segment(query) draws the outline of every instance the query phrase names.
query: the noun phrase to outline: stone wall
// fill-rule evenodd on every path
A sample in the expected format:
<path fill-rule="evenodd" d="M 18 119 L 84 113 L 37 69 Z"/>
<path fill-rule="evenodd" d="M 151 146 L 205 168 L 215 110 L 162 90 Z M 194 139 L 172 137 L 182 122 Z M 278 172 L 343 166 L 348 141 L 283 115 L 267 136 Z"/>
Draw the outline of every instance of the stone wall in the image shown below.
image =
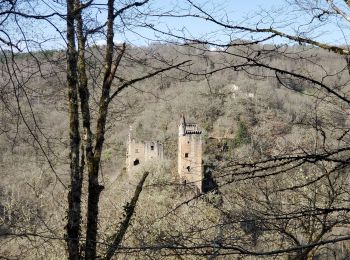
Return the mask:
<path fill-rule="evenodd" d="M 126 166 L 127 172 L 137 169 L 145 165 L 146 162 L 151 162 L 158 163 L 159 161 L 164 159 L 164 155 L 163 146 L 160 142 L 156 141 L 137 142 L 129 136 L 128 144 L 127 145 Z"/>

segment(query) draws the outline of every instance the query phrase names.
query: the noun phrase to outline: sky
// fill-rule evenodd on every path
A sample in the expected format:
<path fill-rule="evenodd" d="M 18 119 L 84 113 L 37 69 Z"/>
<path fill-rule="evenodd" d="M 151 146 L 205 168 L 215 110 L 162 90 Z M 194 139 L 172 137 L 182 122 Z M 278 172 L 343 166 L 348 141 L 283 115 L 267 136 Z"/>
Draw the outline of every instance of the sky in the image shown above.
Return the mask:
<path fill-rule="evenodd" d="M 213 12 L 218 17 L 228 17 L 229 19 L 239 23 L 249 20 L 248 18 L 256 16 L 256 13 L 261 13 L 261 9 L 269 10 L 273 10 L 281 6 L 282 0 L 249 0 L 245 1 L 237 0 L 213 0 L 215 1 L 202 0 L 194 1 L 203 7 L 206 11 Z M 159 23 L 155 22 L 160 29 L 176 32 L 181 35 L 185 35 L 191 38 L 197 38 L 208 37 L 221 39 L 227 42 L 228 38 L 219 30 L 223 29 L 211 23 L 206 23 L 202 20 L 187 18 L 169 18 L 167 19 L 162 19 Z M 152 4 L 155 8 L 169 9 L 177 2 L 178 7 L 186 9 L 186 6 L 183 0 L 173 1 L 155 0 Z M 153 31 L 141 30 L 142 34 L 147 35 L 152 38 Z M 133 38 L 130 33 L 131 40 L 143 42 L 136 34 Z M 192 8 L 192 11 L 196 12 L 196 10 Z"/>
<path fill-rule="evenodd" d="M 338 20 L 331 19 L 326 22 L 313 19 L 314 14 L 300 10 L 300 6 L 295 6 L 291 4 L 294 0 L 289 0 L 290 4 L 283 0 L 216 0 L 212 1 L 204 0 L 194 0 L 197 4 L 202 6 L 204 10 L 214 14 L 217 17 L 221 17 L 234 24 L 256 28 L 258 23 L 260 28 L 276 28 L 286 33 L 310 37 L 317 40 L 332 44 L 345 44 L 348 33 L 350 36 L 348 23 L 344 23 Z M 243 34 L 228 34 L 227 30 L 205 21 L 196 19 L 176 18 L 163 20 L 164 24 L 160 23 L 158 27 L 164 30 L 169 29 L 187 36 L 190 38 L 208 38 L 221 44 L 224 44 L 233 39 L 241 38 L 253 40 L 251 35 Z M 184 5 L 185 7 L 186 0 L 173 0 L 169 1 L 159 0 L 154 0 L 154 6 L 166 9 L 170 7 L 174 2 L 179 3 L 180 8 Z M 311 3 L 323 3 L 324 8 L 327 4 L 327 0 L 310 0 Z M 135 39 L 129 34 L 131 41 L 142 42 L 135 34 Z M 270 43 L 283 43 L 282 39 L 276 38 Z M 333 0 L 340 6 L 344 3 L 340 0 Z M 153 32 L 145 32 L 141 30 L 146 35 Z M 192 8 L 192 12 L 196 13 L 196 9 Z M 343 5 L 344 11 L 347 8 Z M 298 1 L 299 3 L 308 1 Z M 312 26 L 309 24 L 312 20 Z M 257 37 L 263 37 L 262 35 Z"/>
<path fill-rule="evenodd" d="M 237 25 L 249 26 L 255 28 L 258 23 L 260 28 L 267 28 L 272 27 L 277 28 L 287 33 L 298 34 L 304 31 L 309 31 L 309 35 L 316 39 L 329 43 L 338 44 L 345 44 L 348 32 L 348 25 L 334 20 L 327 24 L 323 22 L 316 23 L 316 28 L 310 28 L 308 24 L 310 18 L 307 13 L 295 12 L 290 5 L 285 5 L 285 0 L 248 0 L 244 1 L 240 0 L 192 0 L 206 11 L 214 15 Z M 123 22 L 127 24 L 127 30 L 123 30 L 120 19 L 116 25 L 115 42 L 121 42 L 126 41 L 130 44 L 137 45 L 147 45 L 161 38 L 163 40 L 173 40 L 161 33 L 157 33 L 153 30 L 142 27 L 142 23 L 151 24 L 155 28 L 166 32 L 170 31 L 184 37 L 189 38 L 202 39 L 206 38 L 220 44 L 224 44 L 232 40 L 241 38 L 253 40 L 251 35 L 234 33 L 230 33 L 215 25 L 206 21 L 192 18 L 162 18 L 150 16 L 145 20 L 140 19 L 135 11 L 131 16 L 125 18 Z M 21 29 L 26 32 L 27 38 L 32 40 L 31 45 L 46 49 L 60 49 L 65 48 L 64 34 L 58 35 L 57 30 L 64 30 L 65 26 L 64 20 L 60 18 L 56 18 L 51 24 L 34 21 L 23 20 L 20 24 L 20 28 L 13 27 L 13 21 L 7 26 L 15 28 L 13 32 L 21 37 Z M 187 0 L 150 0 L 150 10 L 175 10 L 180 14 L 185 14 L 189 12 Z M 64 7 L 54 4 L 54 0 L 32 0 L 38 4 L 32 8 L 38 12 L 48 12 L 57 11 L 64 14 Z M 91 11 L 91 25 L 97 22 L 103 22 L 106 16 L 104 11 Z M 89 40 L 98 44 L 104 44 L 102 36 Z M 191 13 L 200 14 L 193 6 L 190 10 Z M 95 3 L 105 3 L 105 0 L 96 0 Z M 316 32 L 311 33 L 311 29 L 315 30 Z M 151 14 L 160 13 L 152 11 Z M 278 40 L 272 43 L 280 43 Z M 135 23 L 141 25 L 136 27 Z M 21 46 L 24 47 L 23 41 Z"/>

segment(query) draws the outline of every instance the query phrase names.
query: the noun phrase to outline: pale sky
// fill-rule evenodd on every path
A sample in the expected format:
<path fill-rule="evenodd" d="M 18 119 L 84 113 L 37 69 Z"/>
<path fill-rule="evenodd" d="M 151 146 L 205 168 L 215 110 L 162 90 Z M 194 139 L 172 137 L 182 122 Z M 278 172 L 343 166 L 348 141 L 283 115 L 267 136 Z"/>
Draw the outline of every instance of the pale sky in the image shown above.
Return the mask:
<path fill-rule="evenodd" d="M 248 0 L 244 1 L 240 0 L 192 0 L 197 4 L 202 6 L 204 10 L 209 12 L 216 17 L 221 17 L 232 23 L 240 25 L 254 27 L 258 22 L 260 28 L 276 27 L 284 32 L 292 34 L 307 30 L 308 18 L 306 14 L 301 15 L 296 12 L 290 12 L 291 7 L 285 5 L 285 1 L 281 0 Z M 210 40 L 222 43 L 227 43 L 230 39 L 251 37 L 247 35 L 229 34 L 221 28 L 205 21 L 192 18 L 167 18 L 149 17 L 144 22 L 154 25 L 154 28 L 164 31 L 171 31 L 189 38 L 200 38 L 209 37 Z M 42 25 L 26 22 L 20 25 L 26 33 L 27 37 L 42 43 L 41 47 L 48 49 L 58 49 L 65 48 L 65 44 L 62 37 L 57 33 L 53 26 L 48 24 Z M 157 33 L 150 29 L 138 27 L 129 26 L 127 32 L 118 29 L 123 28 L 118 21 L 116 27 L 115 42 L 127 40 L 130 44 L 137 45 L 146 45 L 157 39 L 160 35 L 164 40 L 164 35 Z M 318 32 L 311 35 L 312 37 L 329 43 L 341 44 L 345 44 L 344 35 L 348 34 L 348 26 L 333 21 L 332 24 L 326 25 L 322 28 L 317 28 Z M 183 14 L 188 11 L 188 2 L 185 0 L 150 0 L 151 9 L 165 10 L 174 9 Z M 64 14 L 65 10 L 58 10 L 59 6 L 52 5 L 52 0 L 38 1 L 35 10 L 54 9 Z M 53 23 L 59 30 L 64 30 L 65 26 L 64 20 L 57 18 Z M 126 19 L 126 23 L 142 22 L 135 13 L 130 17 Z M 101 22 L 105 17 L 105 12 L 92 12 L 92 17 L 96 17 Z M 200 14 L 193 6 L 190 12 Z M 105 3 L 105 0 L 98 0 L 94 3 Z M 96 38 L 97 43 L 103 43 L 102 39 Z M 16 33 L 20 34 L 19 29 Z"/>

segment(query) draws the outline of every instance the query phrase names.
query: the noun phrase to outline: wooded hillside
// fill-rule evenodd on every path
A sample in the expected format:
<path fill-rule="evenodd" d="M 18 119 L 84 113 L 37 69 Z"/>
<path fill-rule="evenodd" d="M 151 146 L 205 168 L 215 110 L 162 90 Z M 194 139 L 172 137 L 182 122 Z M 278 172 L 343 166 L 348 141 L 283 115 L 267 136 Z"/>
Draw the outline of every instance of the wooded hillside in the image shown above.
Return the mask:
<path fill-rule="evenodd" d="M 305 75 L 333 86 L 344 93 L 348 92 L 349 71 L 345 70 L 346 60 L 323 49 L 300 46 L 281 45 L 277 48 L 260 44 L 237 46 L 225 50 L 218 48 L 214 50 L 203 44 L 182 45 L 168 44 L 157 44 L 146 47 L 126 47 L 121 73 L 116 76 L 116 85 L 155 71 L 170 59 L 174 65 L 188 60 L 184 65 L 131 85 L 111 101 L 106 130 L 105 147 L 102 154 L 100 183 L 104 186 L 99 208 L 100 215 L 97 251 L 102 253 L 111 241 L 143 171 L 151 172 L 140 196 L 132 223 L 118 252 L 118 259 L 140 258 L 185 257 L 193 258 L 220 255 L 224 259 L 232 259 L 232 254 L 256 258 L 262 252 L 270 250 L 265 256 L 274 255 L 274 251 L 281 250 L 280 257 L 300 259 L 311 255 L 320 259 L 344 259 L 350 256 L 350 243 L 346 241 L 334 244 L 330 242 L 349 232 L 348 215 L 349 193 L 347 167 L 336 164 L 345 158 L 330 151 L 350 141 L 346 132 L 349 127 L 348 110 L 339 105 L 338 101 L 301 79 L 290 78 L 282 73 L 278 75 L 254 66 L 227 66 L 240 63 L 238 56 L 252 52 L 268 53 L 260 58 L 272 67 Z M 14 60 L 4 52 L 1 58 L 2 73 L 1 82 L 1 103 L 0 155 L 1 171 L 0 197 L 0 256 L 36 259 L 60 258 L 65 250 L 64 233 L 67 191 L 64 187 L 69 185 L 68 119 L 64 69 L 65 53 L 60 51 L 47 51 L 32 54 L 16 54 Z M 191 188 L 179 184 L 176 167 L 178 125 L 181 113 L 203 128 L 205 146 L 204 163 L 218 187 L 212 192 L 198 196 Z M 125 173 L 126 140 L 130 124 L 133 126 L 135 137 L 140 140 L 158 140 L 163 143 L 167 160 L 163 163 L 150 165 L 131 176 Z M 103 64 L 98 55 L 106 46 L 95 46 L 88 49 L 87 66 L 90 93 L 91 117 L 96 118 Z M 21 78 L 7 73 L 6 66 L 15 66 L 14 71 L 21 71 Z M 18 92 L 10 87 L 15 78 L 24 87 Z M 83 194 L 88 186 L 83 182 Z M 83 200 L 82 205 L 86 207 L 87 202 Z"/>

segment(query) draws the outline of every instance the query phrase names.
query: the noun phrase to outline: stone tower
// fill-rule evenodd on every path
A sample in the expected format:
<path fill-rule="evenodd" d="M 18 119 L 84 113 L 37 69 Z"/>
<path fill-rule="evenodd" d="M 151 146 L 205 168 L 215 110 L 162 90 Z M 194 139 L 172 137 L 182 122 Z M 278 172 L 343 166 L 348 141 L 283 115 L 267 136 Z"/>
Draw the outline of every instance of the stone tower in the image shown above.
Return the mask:
<path fill-rule="evenodd" d="M 126 165 L 127 172 L 129 172 L 140 167 L 140 166 L 144 166 L 146 162 L 153 163 L 157 163 L 164 159 L 164 155 L 163 146 L 159 141 L 147 141 L 139 142 L 132 138 L 132 129 L 130 126 L 130 129 L 127 142 L 127 146 Z"/>
<path fill-rule="evenodd" d="M 193 123 L 186 123 L 184 115 L 182 115 L 179 127 L 178 155 L 178 172 L 181 184 L 188 184 L 197 187 L 198 191 L 202 192 L 203 171 L 202 150 L 202 141 L 201 134 L 202 132 L 198 129 L 198 125 Z"/>

